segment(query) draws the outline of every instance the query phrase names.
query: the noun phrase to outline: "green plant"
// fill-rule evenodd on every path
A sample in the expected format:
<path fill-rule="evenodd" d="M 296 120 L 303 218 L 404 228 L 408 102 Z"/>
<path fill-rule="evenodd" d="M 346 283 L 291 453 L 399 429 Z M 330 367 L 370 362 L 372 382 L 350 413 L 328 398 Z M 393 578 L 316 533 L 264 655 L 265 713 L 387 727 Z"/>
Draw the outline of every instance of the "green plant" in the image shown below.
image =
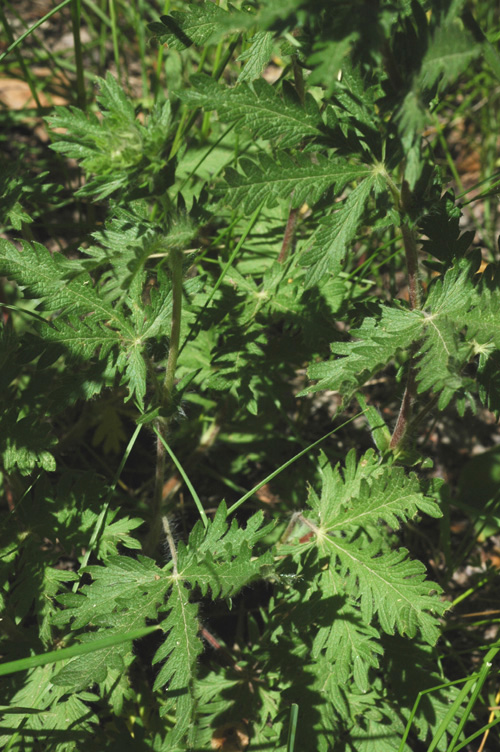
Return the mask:
<path fill-rule="evenodd" d="M 182 4 L 148 28 L 168 49 L 166 77 L 177 83 L 138 109 L 112 74 L 100 80 L 96 108 L 62 107 L 47 117 L 56 155 L 76 160 L 85 177 L 76 197 L 90 213 L 96 203 L 106 216 L 76 253 L 53 253 L 26 233 L 22 241 L 0 240 L 0 273 L 8 279 L 1 336 L 2 472 L 9 508 L 2 537 L 4 651 L 12 681 L 3 693 L 6 711 L 0 723 L 1 742 L 10 750 L 77 750 L 91 738 L 99 749 L 207 750 L 214 739 L 228 752 L 231 723 L 256 749 L 373 750 L 460 750 L 467 742 L 464 727 L 486 685 L 498 647 L 492 646 L 478 669 L 460 682 L 449 681 L 436 647 L 447 605 L 442 586 L 397 538 L 401 527 L 423 516 L 445 519 L 440 531 L 446 544 L 450 489 L 431 473 L 420 428 L 441 411 L 500 410 L 497 368 L 500 346 L 500 272 L 470 248 L 474 232 L 459 233 L 460 207 L 436 162 L 440 142 L 423 136 L 452 86 L 485 54 L 489 71 L 499 76 L 499 56 L 462 2 L 334 3 L 272 0 L 224 7 L 208 2 Z M 6 229 L 27 229 L 33 188 L 12 170 L 2 177 Z M 369 380 L 382 374 L 392 385 L 383 398 L 390 407 L 396 390 L 400 405 L 392 431 L 370 400 Z M 346 423 L 333 429 L 310 395 L 327 390 L 339 393 Z M 380 268 L 406 273 L 409 300 L 398 298 L 395 282 L 383 294 Z M 350 440 L 347 425 L 362 416 L 371 433 L 371 448 Z M 258 492 L 271 478 L 281 485 L 267 508 Z M 273 56 L 281 75 L 273 85 L 260 76 Z M 187 80 L 185 61 L 196 57 L 198 72 Z M 73 652 L 56 661 L 51 652 L 62 644 Z M 205 653 L 203 639 L 217 649 L 213 661 Z M 173 498 L 184 481 L 191 497 Z M 248 592 L 260 594 L 250 606 Z"/>

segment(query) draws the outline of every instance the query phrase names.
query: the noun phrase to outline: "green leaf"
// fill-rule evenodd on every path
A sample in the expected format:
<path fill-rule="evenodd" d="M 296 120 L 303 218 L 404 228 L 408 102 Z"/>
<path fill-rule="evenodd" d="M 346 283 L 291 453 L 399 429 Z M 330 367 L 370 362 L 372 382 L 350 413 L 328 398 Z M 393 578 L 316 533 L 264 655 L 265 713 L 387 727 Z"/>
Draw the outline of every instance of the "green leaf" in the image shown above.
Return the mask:
<path fill-rule="evenodd" d="M 163 709 L 165 713 L 175 707 L 177 721 L 173 737 L 177 742 L 184 737 L 190 726 L 195 707 L 194 682 L 197 659 L 203 648 L 199 637 L 198 606 L 189 602 L 189 592 L 180 580 L 175 580 L 168 604 L 170 612 L 161 625 L 167 635 L 166 639 L 154 656 L 153 665 L 166 659 L 155 680 L 154 689 L 159 690 L 167 684 L 166 703 Z"/>
<path fill-rule="evenodd" d="M 129 549 L 137 550 L 141 550 L 141 543 L 135 538 L 130 535 L 130 532 L 144 524 L 144 521 L 140 518 L 130 518 L 126 516 L 112 521 L 117 515 L 117 510 L 113 510 L 108 513 L 105 527 L 99 540 L 99 555 L 104 559 L 112 555 L 117 554 L 117 548 L 118 544 L 124 546 Z"/>
<path fill-rule="evenodd" d="M 475 42 L 471 33 L 462 27 L 461 21 L 455 20 L 446 23 L 436 29 L 423 60 L 419 83 L 423 87 L 432 87 L 438 80 L 441 91 L 456 79 L 481 52 L 481 46 Z"/>
<path fill-rule="evenodd" d="M 384 649 L 380 637 L 380 630 L 392 635 L 395 630 L 413 639 L 419 631 L 424 640 L 433 645 L 439 634 L 439 617 L 447 606 L 439 600 L 440 587 L 426 580 L 422 562 L 411 561 L 405 549 L 393 550 L 389 530 L 423 512 L 436 517 L 441 515 L 437 499 L 423 493 L 417 475 L 407 476 L 402 468 L 382 463 L 372 449 L 357 461 L 354 450 L 348 453 L 344 468 L 337 464 L 333 469 L 323 454 L 320 460 L 322 487 L 320 497 L 311 489 L 308 501 L 312 513 L 302 512 L 302 524 L 286 545 L 280 547 L 279 553 L 291 556 L 297 565 L 298 580 L 284 591 L 283 602 L 271 617 L 275 632 L 274 639 L 279 640 L 281 634 L 302 634 L 316 682 L 341 717 L 352 724 L 354 710 L 352 703 L 360 692 L 365 695 L 373 688 L 373 669 L 379 670 Z M 309 534 L 304 543 L 304 532 L 308 530 Z"/>
<path fill-rule="evenodd" d="M 96 650 L 88 655 L 76 657 L 66 664 L 52 679 L 52 684 L 64 687 L 72 687 L 74 692 L 91 686 L 97 682 L 101 682 L 105 680 L 109 670 L 123 672 L 124 664 L 122 656 L 123 648 L 111 647 L 107 649 Z M 101 639 L 100 633 L 84 636 L 86 644 Z"/>
<path fill-rule="evenodd" d="M 226 519 L 228 511 L 223 501 L 219 506 L 213 521 L 205 528 L 200 521 L 196 524 L 191 533 L 188 547 L 179 546 L 179 572 L 186 581 L 199 586 L 204 596 L 210 590 L 213 598 L 221 597 L 225 598 L 235 594 L 243 587 L 253 581 L 270 575 L 274 568 L 273 556 L 270 550 L 261 556 L 255 556 L 255 547 L 259 540 L 268 535 L 275 525 L 271 524 L 263 526 L 263 514 L 259 512 L 251 517 L 244 528 L 238 526 L 237 521 L 233 520 L 230 528 Z"/>
<path fill-rule="evenodd" d="M 245 128 L 251 130 L 254 138 L 262 138 L 276 142 L 280 148 L 289 147 L 308 139 L 321 136 L 324 128 L 318 105 L 311 95 L 307 96 L 303 106 L 293 89 L 284 82 L 282 97 L 277 90 L 262 79 L 254 81 L 251 85 L 244 83 L 230 89 L 226 86 L 217 84 L 213 79 L 203 74 L 197 74 L 190 78 L 193 88 L 177 94 L 187 104 L 211 110 L 216 110 L 220 119 L 225 122 L 236 123 L 236 130 L 240 131 Z"/>
<path fill-rule="evenodd" d="M 334 187 L 338 194 L 348 182 L 368 176 L 370 170 L 366 167 L 347 164 L 344 160 L 333 158 L 329 159 L 321 155 L 297 154 L 293 159 L 287 152 L 278 152 L 274 159 L 264 154 L 260 156 L 257 162 L 244 158 L 239 161 L 244 174 L 227 167 L 224 177 L 227 185 L 219 188 L 219 193 L 223 193 L 223 202 L 232 205 L 240 205 L 247 211 L 251 213 L 263 200 L 267 206 L 275 205 L 279 198 L 291 198 L 292 207 L 297 208 L 305 202 L 312 204 L 329 188 Z"/>
<path fill-rule="evenodd" d="M 126 361 L 126 367 L 121 383 L 127 385 L 129 390 L 129 400 L 135 396 L 141 409 L 144 410 L 144 397 L 146 393 L 146 363 L 143 354 L 143 344 L 139 342 L 138 346 L 133 344 L 128 350 Z"/>
<path fill-rule="evenodd" d="M 58 596 L 58 601 L 67 608 L 53 620 L 58 623 L 74 619 L 72 629 L 78 629 L 98 619 L 100 624 L 115 624 L 112 613 L 127 610 L 129 626 L 138 627 L 143 626 L 146 618 L 155 619 L 157 610 L 172 582 L 148 557 L 139 556 L 137 560 L 124 556 L 110 556 L 105 567 L 94 565 L 86 567 L 84 571 L 89 573 L 93 579 L 92 585 L 83 585 L 80 593 L 70 593 Z"/>
<path fill-rule="evenodd" d="M 33 670 L 24 683 L 12 696 L 10 708 L 21 708 L 22 712 L 4 714 L 0 721 L 0 746 L 4 747 L 16 741 L 15 732 L 19 732 L 18 740 L 53 736 L 57 738 L 57 747 L 63 752 L 70 752 L 74 750 L 74 735 L 94 737 L 98 727 L 99 718 L 88 703 L 97 699 L 95 695 L 87 693 L 68 693 L 63 687 L 57 687 L 52 684 L 53 666 L 43 666 Z"/>
<path fill-rule="evenodd" d="M 252 81 L 259 78 L 264 68 L 268 63 L 272 54 L 274 43 L 273 37 L 270 32 L 260 31 L 254 34 L 252 38 L 250 47 L 244 52 L 240 54 L 237 60 L 245 63 L 243 68 L 238 77 L 238 83 L 242 83 L 248 81 Z"/>
<path fill-rule="evenodd" d="M 312 53 L 308 56 L 307 63 L 312 70 L 309 83 L 324 86 L 326 81 L 326 94 L 330 96 L 336 87 L 339 72 L 351 49 L 358 36 L 356 32 L 354 32 L 339 40 L 334 40 L 330 39 L 317 41 L 314 45 Z"/>
<path fill-rule="evenodd" d="M 384 307 L 378 319 L 366 318 L 360 328 L 350 332 L 359 341 L 331 344 L 332 352 L 343 357 L 328 362 L 313 364 L 308 371 L 310 378 L 319 380 L 317 384 L 306 389 L 301 394 L 328 389 L 337 389 L 348 396 L 379 369 L 391 361 L 399 350 L 407 350 L 418 342 L 416 367 L 419 393 L 429 390 L 439 395 L 439 408 L 444 408 L 455 394 L 468 391 L 468 381 L 463 372 L 464 365 L 481 352 L 491 355 L 500 347 L 500 319 L 497 306 L 500 296 L 497 288 L 498 282 L 475 284 L 474 275 L 477 259 L 466 258 L 459 261 L 441 278 L 435 280 L 423 310 L 408 310 Z"/>
<path fill-rule="evenodd" d="M 161 24 L 157 22 L 148 24 L 148 28 L 156 35 L 160 37 L 160 42 L 168 44 L 169 48 L 176 50 L 183 50 L 194 44 L 200 46 L 205 44 L 224 21 L 229 18 L 229 13 L 213 3 L 206 0 L 199 5 L 191 5 L 185 10 L 173 12 L 169 15 L 161 16 Z"/>
<path fill-rule="evenodd" d="M 352 681 L 361 692 L 369 691 L 369 672 L 371 668 L 379 668 L 379 657 L 384 651 L 380 644 L 378 631 L 374 627 L 363 622 L 357 608 L 350 602 L 342 603 L 344 587 L 341 576 L 329 567 L 318 581 L 321 597 L 315 610 L 312 603 L 310 613 L 312 622 L 319 615 L 318 610 L 328 611 L 329 600 L 332 604 L 330 625 L 318 627 L 313 643 L 311 655 L 314 660 L 324 659 L 332 665 L 337 686 L 347 685 Z M 334 604 L 339 604 L 335 609 Z"/>
<path fill-rule="evenodd" d="M 332 353 L 343 356 L 331 361 L 311 365 L 308 370 L 309 378 L 318 380 L 318 383 L 303 390 L 300 395 L 325 389 L 337 389 L 344 395 L 351 395 L 354 390 L 370 378 L 376 371 L 384 366 L 394 358 L 399 349 L 406 349 L 417 339 L 422 329 L 421 313 L 414 311 L 383 307 L 379 320 L 372 318 L 366 318 L 359 329 L 350 330 L 351 335 L 359 339 L 355 342 L 336 342 L 331 345 Z"/>
<path fill-rule="evenodd" d="M 313 238 L 312 247 L 302 256 L 301 264 L 311 267 L 308 271 L 305 282 L 305 287 L 311 287 L 316 284 L 327 274 L 334 274 L 339 271 L 351 244 L 358 230 L 367 202 L 377 177 L 373 175 L 360 183 L 340 205 L 337 210 L 323 221 Z"/>
<path fill-rule="evenodd" d="M 55 438 L 51 435 L 49 427 L 45 424 L 41 425 L 36 415 L 31 413 L 25 417 L 19 417 L 19 409 L 14 406 L 5 409 L 2 418 L 2 432 L 0 436 L 0 451 L 4 468 L 8 472 L 12 472 L 16 467 L 22 475 L 28 475 L 37 467 L 52 473 L 56 468 L 56 462 L 51 450 L 56 442 Z"/>
<path fill-rule="evenodd" d="M 358 599 L 362 624 L 371 625 L 373 615 L 377 613 L 382 629 L 391 635 L 396 628 L 401 633 L 413 638 L 418 630 L 424 639 L 431 644 L 437 639 L 439 632 L 437 619 L 433 614 L 442 614 L 446 607 L 432 592 L 439 593 L 440 587 L 425 580 L 425 568 L 422 563 L 409 560 L 405 549 L 387 552 L 383 548 L 380 532 L 380 520 L 394 528 L 403 520 L 408 520 L 420 511 L 437 516 L 441 514 L 436 500 L 421 493 L 416 476 L 406 477 L 402 468 L 374 466 L 371 452 L 356 464 L 353 452 L 348 456 L 344 478 L 338 466 L 333 470 L 326 466 L 323 471 L 324 483 L 320 500 L 313 493 L 311 505 L 320 518 L 316 538 L 319 555 L 328 559 L 328 568 L 344 579 L 346 592 Z"/>
<path fill-rule="evenodd" d="M 76 107 L 58 108 L 56 115 L 48 116 L 47 121 L 52 129 L 64 129 L 64 133 L 55 133 L 52 149 L 71 158 L 78 159 L 87 176 L 86 182 L 76 193 L 82 196 L 95 196 L 102 199 L 116 192 L 120 193 L 121 197 L 141 195 L 141 190 L 147 185 L 149 194 L 164 193 L 166 183 L 172 179 L 172 169 L 167 169 L 168 155 L 168 135 L 170 124 L 170 101 L 159 99 L 145 119 L 145 125 L 137 119 L 134 104 L 112 75 L 108 73 L 105 80 L 99 79 L 100 93 L 97 98 L 103 115 L 100 120 L 93 112 L 88 115 Z"/>
<path fill-rule="evenodd" d="M 19 283 L 31 296 L 44 298 L 46 309 L 53 311 L 63 307 L 67 313 L 87 314 L 92 313 L 104 320 L 115 318 L 115 314 L 112 308 L 101 301 L 94 289 L 90 276 L 83 280 L 67 280 L 65 276 L 69 266 L 68 261 L 59 253 L 52 254 L 41 244 L 21 241 L 21 250 L 17 249 L 13 244 L 4 239 L 0 239 L 0 273 Z"/>
<path fill-rule="evenodd" d="M 321 499 L 315 505 L 323 526 L 328 527 L 329 532 L 344 530 L 347 536 L 352 526 L 371 530 L 371 534 L 376 537 L 376 529 L 381 519 L 393 528 L 397 528 L 400 521 L 408 521 L 420 510 L 434 517 L 442 516 L 436 500 L 423 494 L 417 477 L 413 474 L 406 476 L 402 467 L 381 467 L 373 451 L 369 451 L 357 463 L 352 449 L 346 457 L 344 470 L 342 476 L 338 466 L 332 471 L 327 467 L 323 473 L 323 490 Z M 359 515 L 352 510 L 354 496 L 358 505 Z"/>
<path fill-rule="evenodd" d="M 82 362 L 87 361 L 99 350 L 99 358 L 103 359 L 107 357 L 112 349 L 122 344 L 122 339 L 119 333 L 107 326 L 96 316 L 91 315 L 80 321 L 76 316 L 68 316 L 66 322 L 60 318 L 55 320 L 50 324 L 40 323 L 35 326 L 45 346 L 60 355 L 64 354 L 69 362 L 73 360 Z M 113 317 L 116 321 L 116 315 L 113 311 Z"/>

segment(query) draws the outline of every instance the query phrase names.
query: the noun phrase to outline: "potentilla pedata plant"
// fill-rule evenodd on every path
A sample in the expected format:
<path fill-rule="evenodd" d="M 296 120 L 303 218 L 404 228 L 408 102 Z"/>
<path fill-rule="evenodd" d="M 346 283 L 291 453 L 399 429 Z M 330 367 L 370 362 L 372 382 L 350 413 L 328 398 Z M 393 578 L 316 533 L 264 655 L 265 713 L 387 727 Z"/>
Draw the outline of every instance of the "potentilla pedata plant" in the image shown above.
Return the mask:
<path fill-rule="evenodd" d="M 165 56 L 166 85 L 139 106 L 111 73 L 99 81 L 96 107 L 56 107 L 47 119 L 56 158 L 77 164 L 83 176 L 75 195 L 82 207 L 99 208 L 100 221 L 71 253 L 48 250 L 29 229 L 29 200 L 35 188 L 21 166 L 1 174 L 3 221 L 9 232 L 0 242 L 0 272 L 7 280 L 1 332 L 1 468 L 5 498 L 1 565 L 3 643 L 1 743 L 5 749 L 68 752 L 90 745 L 99 750 L 287 750 L 382 752 L 462 749 L 480 694 L 494 668 L 495 644 L 472 676 L 451 684 L 439 658 L 439 641 L 449 601 L 425 565 L 399 543 L 404 524 L 448 514 L 449 492 L 417 441 L 430 416 L 485 408 L 499 411 L 500 275 L 471 245 L 474 232 L 460 232 L 461 209 L 438 163 L 439 143 L 431 131 L 445 96 L 475 69 L 500 78 L 500 58 L 465 2 L 274 0 L 229 3 L 173 2 L 168 15 L 141 21 Z M 328 441 L 353 415 L 367 423 L 371 448 Z M 386 402 L 399 401 L 389 426 L 371 403 L 368 382 L 381 376 L 389 386 Z M 314 418 L 320 396 L 334 393 L 340 406 L 334 424 Z M 407 296 L 380 287 L 380 268 L 404 274 Z M 40 176 L 39 195 L 53 201 L 49 175 Z"/>

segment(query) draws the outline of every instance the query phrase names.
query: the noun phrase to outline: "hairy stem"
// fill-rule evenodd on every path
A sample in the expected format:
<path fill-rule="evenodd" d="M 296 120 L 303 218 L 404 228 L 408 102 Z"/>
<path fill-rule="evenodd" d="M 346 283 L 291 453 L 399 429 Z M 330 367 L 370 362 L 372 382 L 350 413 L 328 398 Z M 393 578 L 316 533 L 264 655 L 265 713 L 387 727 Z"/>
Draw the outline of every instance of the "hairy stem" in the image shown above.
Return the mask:
<path fill-rule="evenodd" d="M 177 563 L 177 553 L 174 541 L 167 515 L 166 517 L 165 515 L 162 520 L 163 531 L 165 535 L 169 548 L 172 560 L 173 566 L 173 571 L 176 576 L 178 572 Z"/>
<path fill-rule="evenodd" d="M 412 407 L 416 394 L 416 377 L 414 364 L 415 346 L 410 352 L 407 380 L 406 386 L 396 425 L 390 441 L 390 449 L 395 449 L 404 440 L 412 414 Z M 418 259 L 416 238 L 414 230 L 409 227 L 407 223 L 403 223 L 402 230 L 408 277 L 409 301 L 411 310 L 419 308 L 421 304 L 421 298 L 420 283 L 418 273 Z"/>
<path fill-rule="evenodd" d="M 80 0 L 77 0 L 71 3 L 72 28 L 74 47 L 74 54 L 76 66 L 77 79 L 76 83 L 77 93 L 77 102 L 80 109 L 85 110 L 86 106 L 86 99 L 83 60 L 82 46 L 80 30 L 81 22 L 80 17 L 81 13 Z"/>
<path fill-rule="evenodd" d="M 299 209 L 290 208 L 282 244 L 278 258 L 278 263 L 283 263 L 287 260 L 288 254 L 294 239 L 294 235 Z M 297 54 L 292 54 L 292 65 L 295 87 L 301 103 L 303 106 L 305 99 L 305 89 L 302 69 L 298 62 Z M 292 198 L 293 200 L 293 191 Z"/>
<path fill-rule="evenodd" d="M 149 533 L 143 548 L 145 554 L 152 556 L 155 554 L 160 539 L 162 528 L 163 502 L 163 483 L 165 474 L 166 462 L 166 451 L 158 435 L 156 443 L 156 458 L 155 479 L 152 506 L 152 518 Z M 157 426 L 159 430 L 162 434 L 166 433 L 167 425 L 163 422 Z"/>
<path fill-rule="evenodd" d="M 416 236 L 414 230 L 409 227 L 407 223 L 403 223 L 401 230 L 403 237 L 408 277 L 409 298 L 410 306 L 412 310 L 420 308 L 421 302 L 421 294 L 418 270 L 418 257 Z"/>
<path fill-rule="evenodd" d="M 182 253 L 177 250 L 172 250 L 170 257 L 170 265 L 172 277 L 172 311 L 171 328 L 168 358 L 163 386 L 163 394 L 162 401 L 169 417 L 173 407 L 173 395 L 175 374 L 179 350 L 182 304 Z"/>
<path fill-rule="evenodd" d="M 172 310 L 169 352 L 161 396 L 161 402 L 166 415 L 158 421 L 157 427 L 162 437 L 166 438 L 174 407 L 174 384 L 179 348 L 182 307 L 182 252 L 178 250 L 172 250 L 169 259 L 170 263 L 172 286 Z M 162 530 L 166 532 L 167 538 L 175 568 L 176 558 L 173 552 L 175 547 L 167 519 L 164 515 L 163 504 L 163 492 L 166 464 L 166 451 L 158 435 L 156 447 L 156 462 L 155 481 L 152 510 L 152 521 L 148 539 L 145 546 L 145 552 L 151 555 L 156 551 Z"/>

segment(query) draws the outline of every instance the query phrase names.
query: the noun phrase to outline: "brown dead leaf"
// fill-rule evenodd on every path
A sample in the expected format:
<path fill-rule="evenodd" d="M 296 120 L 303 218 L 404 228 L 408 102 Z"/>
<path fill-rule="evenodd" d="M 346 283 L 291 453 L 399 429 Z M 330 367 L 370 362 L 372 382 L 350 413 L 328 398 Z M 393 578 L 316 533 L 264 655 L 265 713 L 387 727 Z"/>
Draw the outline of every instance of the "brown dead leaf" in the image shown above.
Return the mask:
<path fill-rule="evenodd" d="M 213 733 L 211 743 L 212 748 L 221 752 L 243 752 L 249 744 L 249 740 L 248 729 L 244 723 L 240 722 L 235 724 L 227 723 L 217 728 Z"/>
<path fill-rule="evenodd" d="M 12 78 L 0 78 L 0 104 L 11 110 L 20 110 L 28 108 L 34 108 L 38 105 L 33 98 L 29 85 L 23 80 Z M 49 99 L 41 90 L 38 93 L 40 104 L 44 107 L 49 107 L 55 105 L 65 105 L 69 103 L 63 96 L 54 95 Z"/>

